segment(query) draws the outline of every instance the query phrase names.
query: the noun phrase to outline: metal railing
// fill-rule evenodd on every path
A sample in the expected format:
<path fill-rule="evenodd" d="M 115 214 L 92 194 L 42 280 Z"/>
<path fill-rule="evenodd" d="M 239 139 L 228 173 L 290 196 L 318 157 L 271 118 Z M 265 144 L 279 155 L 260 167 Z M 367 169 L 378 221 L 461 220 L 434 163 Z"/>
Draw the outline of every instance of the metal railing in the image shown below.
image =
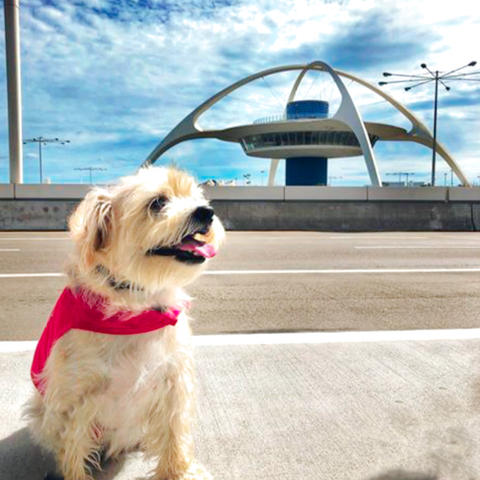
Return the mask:
<path fill-rule="evenodd" d="M 253 122 L 255 124 L 259 124 L 274 123 L 279 122 L 286 121 L 286 115 L 284 114 L 276 114 L 278 115 L 273 115 L 265 117 L 258 119 Z"/>

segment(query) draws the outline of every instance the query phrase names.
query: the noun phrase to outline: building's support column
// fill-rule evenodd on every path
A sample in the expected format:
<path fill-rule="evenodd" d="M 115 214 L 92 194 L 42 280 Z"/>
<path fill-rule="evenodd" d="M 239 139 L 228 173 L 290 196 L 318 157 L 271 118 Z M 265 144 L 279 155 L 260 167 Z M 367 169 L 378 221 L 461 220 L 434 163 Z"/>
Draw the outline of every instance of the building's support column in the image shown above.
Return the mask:
<path fill-rule="evenodd" d="M 19 16 L 19 0 L 4 0 L 6 53 L 8 95 L 9 138 L 10 174 L 10 183 L 23 183 L 23 160 L 22 127 L 21 90 L 20 47 Z"/>
<path fill-rule="evenodd" d="M 268 186 L 274 186 L 275 184 L 275 180 L 276 174 L 280 160 L 278 159 L 272 159 L 269 174 L 268 182 Z"/>
<path fill-rule="evenodd" d="M 290 158 L 286 160 L 286 186 L 326 186 L 328 177 L 328 159 L 323 157 L 298 157 L 294 158 Z"/>

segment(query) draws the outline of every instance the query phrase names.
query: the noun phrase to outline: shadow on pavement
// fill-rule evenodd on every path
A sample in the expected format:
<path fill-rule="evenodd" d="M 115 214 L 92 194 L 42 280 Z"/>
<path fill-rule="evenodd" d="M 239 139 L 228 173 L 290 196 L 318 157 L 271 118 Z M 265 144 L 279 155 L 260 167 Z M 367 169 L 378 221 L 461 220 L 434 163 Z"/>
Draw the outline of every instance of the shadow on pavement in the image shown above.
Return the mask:
<path fill-rule="evenodd" d="M 438 477 L 434 475 L 416 472 L 409 472 L 402 470 L 393 470 L 388 472 L 387 472 L 374 477 L 370 477 L 364 480 L 438 480 Z"/>
<path fill-rule="evenodd" d="M 54 476 L 56 471 L 54 458 L 51 454 L 41 450 L 39 446 L 32 442 L 28 429 L 26 427 L 19 430 L 8 437 L 0 440 L 0 479 L 17 480 L 44 480 L 47 474 L 50 474 L 48 478 L 57 480 L 61 480 L 61 476 Z M 121 471 L 125 458 L 118 461 L 109 461 L 105 466 L 103 471 L 96 474 L 95 478 L 99 480 L 113 480 L 117 474 Z"/>

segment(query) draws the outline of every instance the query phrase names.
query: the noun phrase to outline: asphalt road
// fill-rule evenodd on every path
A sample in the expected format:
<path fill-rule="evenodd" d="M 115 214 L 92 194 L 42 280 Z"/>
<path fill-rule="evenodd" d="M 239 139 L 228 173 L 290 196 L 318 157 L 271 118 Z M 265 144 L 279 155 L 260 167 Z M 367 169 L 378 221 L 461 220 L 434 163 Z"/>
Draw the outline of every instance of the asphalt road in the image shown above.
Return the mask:
<path fill-rule="evenodd" d="M 211 265 L 211 271 L 188 289 L 194 297 L 194 332 L 217 334 L 195 336 L 195 352 L 198 381 L 198 420 L 195 443 L 198 457 L 217 480 L 480 480 L 480 337 L 479 321 L 480 234 L 459 233 L 384 233 L 380 234 L 274 233 L 234 233 L 229 233 L 227 245 Z M 29 369 L 35 343 L 10 340 L 36 340 L 66 279 L 31 275 L 60 273 L 71 246 L 63 233 L 0 233 L 0 341 L 0 393 L 0 480 L 42 480 L 53 461 L 33 446 L 19 412 L 32 391 Z M 138 456 L 131 456 L 124 465 L 116 465 L 94 478 L 101 480 L 129 480 L 145 476 L 153 465 Z M 217 335 L 223 332 L 242 332 L 248 335 Z M 274 333 L 296 330 L 303 333 Z"/>
<path fill-rule="evenodd" d="M 248 332 L 269 332 L 467 328 L 479 326 L 480 296 L 480 236 L 476 233 L 408 233 L 340 234 L 305 232 L 229 232 L 226 244 L 210 266 L 211 274 L 205 275 L 186 289 L 195 298 L 192 310 L 194 334 L 206 334 Z M 61 273 L 72 246 L 65 233 L 18 233 L 0 233 L 0 276 L 0 314 L 0 340 L 36 340 L 66 280 L 61 277 L 37 277 L 28 275 L 42 273 Z"/>

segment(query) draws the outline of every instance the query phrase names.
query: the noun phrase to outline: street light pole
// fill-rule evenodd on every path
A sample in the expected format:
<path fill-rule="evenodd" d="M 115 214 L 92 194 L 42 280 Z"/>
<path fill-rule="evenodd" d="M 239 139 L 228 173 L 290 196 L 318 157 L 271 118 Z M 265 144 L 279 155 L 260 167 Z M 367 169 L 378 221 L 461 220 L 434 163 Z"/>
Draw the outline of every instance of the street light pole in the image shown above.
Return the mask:
<path fill-rule="evenodd" d="M 37 138 L 28 139 L 23 141 L 23 144 L 34 143 L 38 143 L 39 147 L 39 172 L 40 184 L 44 183 L 43 182 L 43 172 L 42 151 L 42 144 L 47 146 L 47 143 L 59 143 L 63 145 L 70 143 L 70 140 L 61 140 L 57 138 L 51 139 L 44 138 L 41 136 Z"/>
<path fill-rule="evenodd" d="M 416 174 L 413 172 L 406 172 L 404 173 L 406 177 L 406 185 L 408 188 L 409 184 L 409 176 L 413 176 Z"/>
<path fill-rule="evenodd" d="M 432 176 L 431 183 L 433 187 L 435 185 L 436 157 L 437 141 L 436 143 L 437 131 L 437 120 L 438 98 L 438 91 L 439 73 L 437 70 L 435 73 L 435 89 L 434 112 L 434 126 L 433 139 L 434 137 L 433 143 L 432 166 Z"/>
<path fill-rule="evenodd" d="M 328 183 L 327 181 L 327 186 L 332 186 L 333 184 L 333 180 L 340 179 L 344 178 L 340 176 L 329 176 Z"/>
<path fill-rule="evenodd" d="M 405 179 L 406 179 L 404 186 L 408 186 L 408 182 L 409 176 L 412 176 L 416 174 L 413 172 L 406 172 L 400 171 L 398 172 L 394 172 L 388 173 L 385 175 L 391 176 L 398 175 L 398 182 L 401 186 L 402 180 L 402 176 L 405 175 Z"/>
<path fill-rule="evenodd" d="M 106 168 L 96 167 L 83 167 L 81 168 L 75 168 L 76 171 L 89 171 L 90 184 L 93 184 L 93 176 L 92 172 L 95 171 L 104 171 L 108 170 Z"/>
<path fill-rule="evenodd" d="M 19 0 L 4 0 L 5 40 L 6 56 L 7 78 L 8 102 L 8 120 L 9 142 L 10 172 L 10 182 L 17 184 L 23 183 L 23 163 L 22 140 L 22 111 L 21 88 L 21 66 L 20 51 Z"/>
<path fill-rule="evenodd" d="M 435 82 L 434 113 L 432 160 L 432 172 L 431 185 L 435 185 L 436 162 L 437 140 L 437 122 L 438 100 L 438 83 L 441 83 L 448 92 L 452 89 L 443 82 L 445 81 L 467 81 L 480 82 L 480 78 L 465 78 L 480 74 L 480 71 L 468 73 L 457 73 L 467 67 L 473 67 L 478 63 L 474 60 L 468 64 L 448 72 L 431 71 L 425 63 L 421 63 L 421 67 L 429 73 L 420 75 L 401 74 L 385 72 L 383 74 L 384 77 L 397 76 L 403 79 L 386 82 L 384 81 L 378 83 L 381 86 L 390 84 L 409 83 L 410 85 L 405 87 L 405 91 L 424 85 Z"/>
<path fill-rule="evenodd" d="M 401 184 L 401 180 L 402 176 L 404 173 L 405 172 L 391 172 L 393 173 L 388 173 L 385 175 L 390 176 L 398 175 L 398 183 Z"/>
<path fill-rule="evenodd" d="M 39 172 L 40 184 L 43 184 L 43 173 L 42 154 L 42 142 L 40 141 L 38 142 L 39 150 L 39 167 L 40 171 Z M 41 137 L 40 138 L 41 140 Z"/>

